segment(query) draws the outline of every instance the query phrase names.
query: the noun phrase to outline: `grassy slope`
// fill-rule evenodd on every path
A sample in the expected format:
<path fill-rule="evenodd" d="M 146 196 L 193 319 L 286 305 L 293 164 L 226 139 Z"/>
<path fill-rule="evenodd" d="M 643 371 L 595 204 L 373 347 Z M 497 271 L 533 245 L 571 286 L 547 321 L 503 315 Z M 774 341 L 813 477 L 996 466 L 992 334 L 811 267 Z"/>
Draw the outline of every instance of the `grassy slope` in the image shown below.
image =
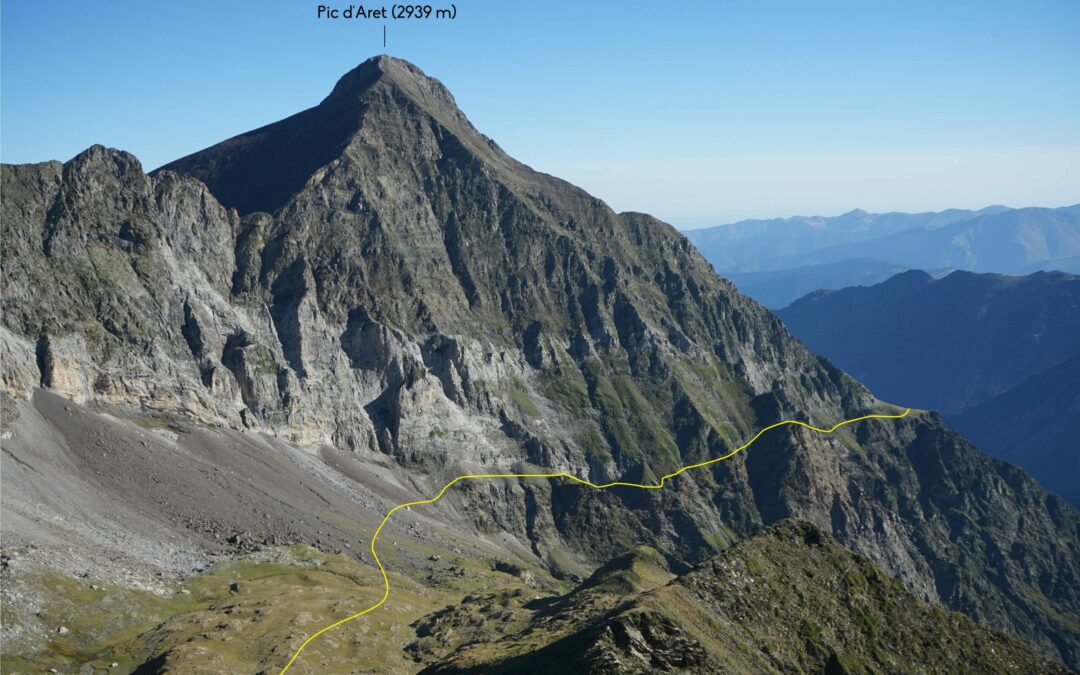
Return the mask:
<path fill-rule="evenodd" d="M 5 655 L 0 671 L 11 674 L 46 671 L 73 672 L 88 664 L 98 672 L 124 673 L 148 666 L 147 672 L 277 672 L 307 636 L 328 624 L 362 610 L 382 596 L 382 584 L 377 570 L 348 556 L 327 554 L 304 545 L 262 551 L 246 559 L 222 562 L 205 573 L 183 581 L 164 594 L 85 582 L 42 570 L 26 578 L 47 601 L 41 620 L 55 631 L 46 648 L 37 654 Z M 478 590 L 528 598 L 547 592 L 529 587 L 520 577 L 493 571 L 489 562 L 445 555 L 445 551 L 422 582 L 391 573 L 392 595 L 387 604 L 369 616 L 334 629 L 312 643 L 289 671 L 297 673 L 356 672 L 413 672 L 419 668 L 407 646 L 417 638 L 409 624 Z M 443 655 L 445 648 L 429 645 L 428 658 Z M 388 566 L 396 559 L 395 551 L 386 555 Z"/>
<path fill-rule="evenodd" d="M 616 581 L 642 577 L 631 565 L 564 599 L 556 612 L 538 612 L 530 629 L 500 643 L 466 647 L 429 670 L 434 673 L 483 672 L 529 672 L 541 667 L 572 672 L 976 672 L 993 673 L 1068 672 L 1064 666 L 1043 660 L 1020 642 L 979 626 L 960 614 L 919 601 L 865 558 L 849 551 L 806 523 L 788 520 L 736 546 L 677 579 L 634 596 L 633 585 Z M 591 597 L 595 612 L 582 609 L 582 597 Z M 577 614 L 579 621 L 568 626 L 566 614 Z"/>

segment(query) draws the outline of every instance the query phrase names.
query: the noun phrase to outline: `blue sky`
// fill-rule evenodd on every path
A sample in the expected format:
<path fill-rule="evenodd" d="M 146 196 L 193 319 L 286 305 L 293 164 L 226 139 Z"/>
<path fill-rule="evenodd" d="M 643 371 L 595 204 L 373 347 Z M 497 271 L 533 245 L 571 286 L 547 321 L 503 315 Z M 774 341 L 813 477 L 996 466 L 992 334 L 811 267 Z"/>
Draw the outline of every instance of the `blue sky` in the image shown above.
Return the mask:
<path fill-rule="evenodd" d="M 388 53 L 411 61 L 447 84 L 472 122 L 519 160 L 579 184 L 620 210 L 648 211 L 684 229 L 744 218 L 837 213 L 853 208 L 908 211 L 988 205 L 1063 205 L 1080 199 L 1080 2 L 569 2 L 458 1 L 455 21 L 319 21 L 315 3 L 304 0 L 246 2 L 111 2 L 6 0 L 1 4 L 0 155 L 6 163 L 67 159 L 95 142 L 134 152 L 147 169 L 318 103 L 341 74 L 371 55 L 382 53 L 382 27 L 388 25 Z"/>

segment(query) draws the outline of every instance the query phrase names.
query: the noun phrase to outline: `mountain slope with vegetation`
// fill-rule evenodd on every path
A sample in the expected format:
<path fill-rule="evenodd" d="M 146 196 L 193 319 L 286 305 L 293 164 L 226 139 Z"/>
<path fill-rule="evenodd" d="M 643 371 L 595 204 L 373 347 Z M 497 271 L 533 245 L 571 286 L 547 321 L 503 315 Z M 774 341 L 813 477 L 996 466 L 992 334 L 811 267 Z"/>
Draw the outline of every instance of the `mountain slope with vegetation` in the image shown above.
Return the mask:
<path fill-rule="evenodd" d="M 545 605 L 520 632 L 495 641 L 465 645 L 423 673 L 511 673 L 550 670 L 585 673 L 718 672 L 813 672 L 836 673 L 890 672 L 1067 673 L 1065 666 L 1041 659 L 1022 643 L 977 625 L 964 616 L 918 600 L 866 558 L 854 554 L 808 523 L 787 519 L 667 583 L 643 588 L 638 584 L 619 583 L 632 567 L 610 565 L 596 573 L 600 580 Z M 647 552 L 638 552 L 636 567 L 649 567 Z M 664 571 L 653 563 L 657 576 Z"/>
<path fill-rule="evenodd" d="M 582 190 L 520 164 L 472 127 L 443 85 L 403 61 L 378 56 L 345 75 L 320 105 L 145 174 L 132 155 L 96 145 L 68 162 L 3 167 L 1 370 L 6 432 L 3 479 L 5 541 L 25 541 L 24 554 L 46 566 L 85 555 L 122 568 L 132 558 L 151 568 L 172 540 L 169 573 L 192 573 L 192 557 L 243 553 L 264 545 L 307 544 L 349 552 L 370 569 L 364 550 L 373 525 L 395 503 L 429 496 L 452 476 L 482 471 L 561 470 L 595 480 L 651 481 L 677 467 L 727 453 L 770 423 L 793 418 L 824 427 L 872 412 L 899 412 L 796 340 L 773 314 L 735 290 L 673 228 L 644 214 L 617 214 Z M 1012 466 L 989 460 L 932 414 L 916 411 L 903 420 L 864 422 L 827 436 L 791 426 L 768 433 L 746 454 L 673 480 L 667 490 L 592 490 L 559 481 L 518 480 L 467 484 L 423 514 L 405 514 L 392 528 L 396 562 L 421 595 L 447 571 L 430 570 L 428 557 L 499 556 L 533 568 L 546 582 L 579 580 L 610 558 L 642 544 L 654 547 L 677 568 L 698 563 L 772 523 L 797 515 L 873 560 L 915 594 L 1020 637 L 1042 653 L 1080 665 L 1080 515 Z M 305 619 L 278 649 L 295 648 L 312 627 Z M 24 598 L 27 626 L 42 621 Z"/>

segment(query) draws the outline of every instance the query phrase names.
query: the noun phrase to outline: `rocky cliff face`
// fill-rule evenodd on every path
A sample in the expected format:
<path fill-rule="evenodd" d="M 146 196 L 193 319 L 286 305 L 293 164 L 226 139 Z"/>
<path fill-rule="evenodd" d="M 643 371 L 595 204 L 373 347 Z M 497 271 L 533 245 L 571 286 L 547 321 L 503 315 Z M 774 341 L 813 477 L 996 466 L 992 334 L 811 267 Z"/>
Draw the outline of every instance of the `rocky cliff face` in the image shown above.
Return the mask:
<path fill-rule="evenodd" d="M 323 444 L 391 459 L 420 491 L 467 470 L 539 466 L 604 480 L 650 481 L 680 465 L 724 453 L 772 421 L 794 417 L 822 425 L 889 407 L 790 336 L 773 315 L 733 290 L 674 229 L 643 214 L 617 214 L 581 190 L 512 160 L 467 122 L 444 87 L 406 63 L 380 56 L 349 72 L 319 106 L 178 161 L 148 176 L 129 154 L 95 146 L 69 162 L 3 167 L 3 389 L 8 397 L 26 398 L 38 385 L 109 412 L 258 430 L 300 446 Z M 927 413 L 895 423 L 866 423 L 830 437 L 792 428 L 772 432 L 740 458 L 676 480 L 668 491 L 593 491 L 555 483 L 521 482 L 493 489 L 477 485 L 460 493 L 476 531 L 509 533 L 557 575 L 583 575 L 596 563 L 639 543 L 656 545 L 677 565 L 696 562 L 767 524 L 791 515 L 807 518 L 877 562 L 921 597 L 940 601 L 1075 664 L 1080 663 L 1080 523 L 1076 513 L 1013 467 L 989 460 Z"/>

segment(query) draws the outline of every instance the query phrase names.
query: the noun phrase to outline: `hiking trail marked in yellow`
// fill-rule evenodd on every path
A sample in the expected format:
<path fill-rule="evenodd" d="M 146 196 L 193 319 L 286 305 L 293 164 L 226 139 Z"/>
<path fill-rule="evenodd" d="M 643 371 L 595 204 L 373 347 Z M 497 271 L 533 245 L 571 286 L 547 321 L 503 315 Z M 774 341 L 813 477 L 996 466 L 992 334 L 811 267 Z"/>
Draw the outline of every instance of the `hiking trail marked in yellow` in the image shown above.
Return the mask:
<path fill-rule="evenodd" d="M 528 478 L 563 478 L 591 488 L 600 490 L 615 487 L 630 487 L 651 490 L 658 490 L 664 487 L 666 481 L 692 469 L 700 468 L 727 460 L 749 447 L 765 433 L 776 428 L 789 425 L 800 426 L 819 433 L 830 434 L 842 427 L 861 421 L 875 419 L 898 419 L 906 417 L 912 410 L 908 408 L 899 414 L 869 414 L 840 422 L 828 429 L 820 428 L 798 420 L 787 420 L 775 423 L 760 430 L 747 442 L 724 455 L 702 462 L 685 466 L 662 477 L 658 483 L 653 485 L 622 482 L 598 484 L 564 472 L 552 473 L 530 473 L 474 474 L 458 476 L 449 482 L 432 498 L 403 503 L 393 507 L 383 518 L 372 537 L 370 549 L 384 581 L 384 593 L 380 600 L 366 609 L 328 625 L 308 637 L 294 653 L 279 675 L 284 675 L 311 642 L 328 631 L 372 612 L 382 606 L 389 598 L 390 586 L 387 573 L 376 552 L 376 542 L 382 530 L 394 513 L 408 507 L 430 504 L 440 500 L 449 489 L 459 482 L 467 480 Z"/>

